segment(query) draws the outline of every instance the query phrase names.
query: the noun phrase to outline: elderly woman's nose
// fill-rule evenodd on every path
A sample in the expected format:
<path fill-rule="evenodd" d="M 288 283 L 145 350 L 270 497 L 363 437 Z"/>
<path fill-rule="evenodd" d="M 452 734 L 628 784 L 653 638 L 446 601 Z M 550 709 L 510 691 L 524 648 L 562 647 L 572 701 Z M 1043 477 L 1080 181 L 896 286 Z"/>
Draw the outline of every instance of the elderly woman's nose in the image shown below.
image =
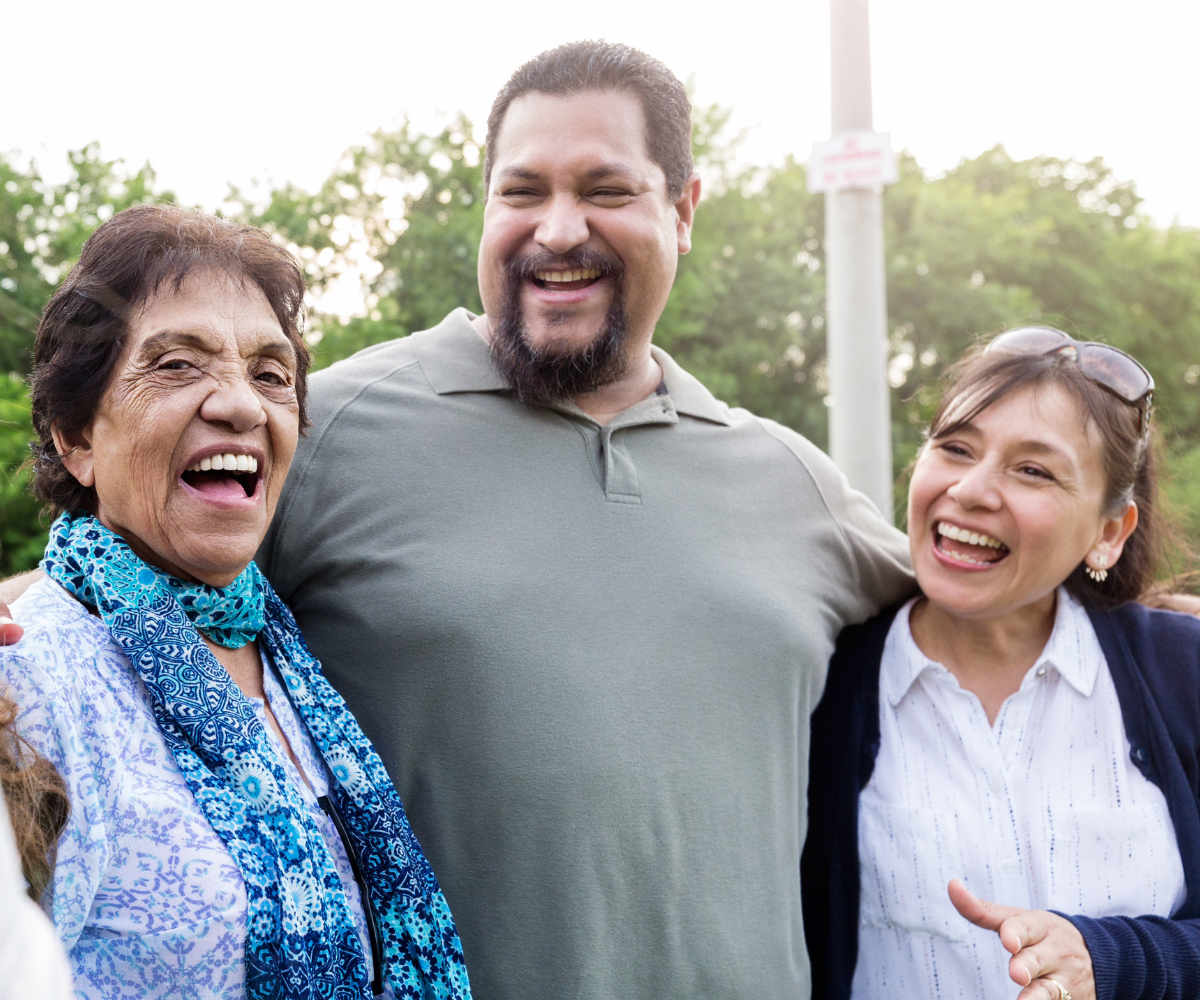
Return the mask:
<path fill-rule="evenodd" d="M 233 430 L 240 432 L 251 430 L 266 423 L 267 415 L 260 398 L 244 377 L 235 376 L 222 379 L 217 386 L 205 399 L 200 409 L 200 415 L 205 421 L 228 424 Z"/>

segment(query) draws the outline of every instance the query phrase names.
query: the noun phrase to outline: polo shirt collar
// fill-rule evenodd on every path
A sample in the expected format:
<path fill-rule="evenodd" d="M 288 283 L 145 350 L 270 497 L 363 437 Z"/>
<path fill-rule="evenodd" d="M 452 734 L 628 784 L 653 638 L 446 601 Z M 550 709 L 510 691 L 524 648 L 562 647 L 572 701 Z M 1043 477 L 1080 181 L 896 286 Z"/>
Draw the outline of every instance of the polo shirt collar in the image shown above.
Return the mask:
<path fill-rule="evenodd" d="M 457 308 L 433 329 L 413 334 L 411 339 L 420 365 L 431 386 L 438 395 L 458 393 L 505 391 L 508 386 L 493 364 L 488 346 L 472 324 L 473 315 L 464 308 Z M 667 394 L 676 413 L 727 426 L 731 424 L 727 407 L 717 401 L 699 381 L 685 371 L 664 351 L 652 345 L 651 353 L 662 369 Z"/>
<path fill-rule="evenodd" d="M 1084 608 L 1061 586 L 1057 592 L 1056 617 L 1049 640 L 1035 663 L 1026 674 L 1021 687 L 1037 681 L 1039 670 L 1053 669 L 1083 697 L 1091 697 L 1103 658 L 1103 654 Z M 912 636 L 909 616 L 916 597 L 900 609 L 885 644 L 894 648 L 884 654 L 884 663 L 889 665 L 880 678 L 880 693 L 893 708 L 899 704 L 919 677 L 928 669 L 941 670 L 945 668 L 925 655 L 916 644 Z"/>
<path fill-rule="evenodd" d="M 464 308 L 456 308 L 437 326 L 429 330 L 412 334 L 413 346 L 422 369 L 432 388 L 439 395 L 456 393 L 502 391 L 509 388 L 492 363 L 488 345 L 472 324 L 473 315 Z"/>

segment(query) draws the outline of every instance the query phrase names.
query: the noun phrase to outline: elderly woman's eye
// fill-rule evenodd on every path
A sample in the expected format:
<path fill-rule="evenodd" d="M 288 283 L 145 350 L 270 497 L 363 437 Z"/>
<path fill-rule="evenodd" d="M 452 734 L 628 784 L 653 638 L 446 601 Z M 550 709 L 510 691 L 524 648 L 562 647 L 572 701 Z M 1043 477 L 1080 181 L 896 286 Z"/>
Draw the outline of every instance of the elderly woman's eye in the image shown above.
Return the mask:
<path fill-rule="evenodd" d="M 258 372 L 255 376 L 256 380 L 269 386 L 276 387 L 283 387 L 289 385 L 289 380 L 284 373 L 278 371 L 273 369 L 266 369 Z"/>
<path fill-rule="evenodd" d="M 191 362 L 183 359 L 176 358 L 164 361 L 158 366 L 160 370 L 178 371 L 185 370 L 193 366 Z"/>

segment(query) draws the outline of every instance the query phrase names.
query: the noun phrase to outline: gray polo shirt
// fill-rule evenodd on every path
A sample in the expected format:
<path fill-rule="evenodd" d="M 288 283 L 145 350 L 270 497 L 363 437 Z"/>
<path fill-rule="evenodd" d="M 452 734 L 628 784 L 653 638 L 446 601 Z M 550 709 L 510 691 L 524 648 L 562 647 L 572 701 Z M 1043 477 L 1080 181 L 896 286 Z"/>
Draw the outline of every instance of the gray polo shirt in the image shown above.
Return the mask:
<path fill-rule="evenodd" d="M 457 920 L 477 1000 L 638 1000 L 808 997 L 809 975 L 800 904 L 799 859 L 805 834 L 809 721 L 839 629 L 910 593 L 907 544 L 816 447 L 790 430 L 719 402 L 660 350 L 654 354 L 665 374 L 661 390 L 602 427 L 571 404 L 550 408 L 520 404 L 507 392 L 465 310 L 457 310 L 435 329 L 371 348 L 312 377 L 312 432 L 302 441 L 261 560 L 270 581 L 292 606 L 311 647 L 383 756 Z"/>

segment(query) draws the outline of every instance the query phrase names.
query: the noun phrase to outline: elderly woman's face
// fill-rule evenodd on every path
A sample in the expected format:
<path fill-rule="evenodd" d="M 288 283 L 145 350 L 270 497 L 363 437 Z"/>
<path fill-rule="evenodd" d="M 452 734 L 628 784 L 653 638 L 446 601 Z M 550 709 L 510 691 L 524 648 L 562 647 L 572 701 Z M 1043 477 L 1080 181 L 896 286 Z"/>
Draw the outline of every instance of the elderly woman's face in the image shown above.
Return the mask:
<path fill-rule="evenodd" d="M 928 443 L 917 460 L 910 487 L 908 525 L 913 565 L 921 588 L 932 602 L 959 616 L 988 618 L 1010 613 L 1050 595 L 1090 552 L 1103 552 L 1111 567 L 1119 556 L 1125 538 L 1136 522 L 1104 516 L 1105 485 L 1099 437 L 1068 393 L 1058 385 L 1028 386 L 999 399 L 959 432 Z"/>
<path fill-rule="evenodd" d="M 99 519 L 129 542 L 142 557 L 176 574 L 218 586 L 227 584 L 249 564 L 271 521 L 299 437 L 296 354 L 262 291 L 251 282 L 242 283 L 221 273 L 190 274 L 178 292 L 169 287 L 148 301 L 132 318 L 128 344 L 94 419 L 65 462 L 77 479 L 96 488 Z"/>

